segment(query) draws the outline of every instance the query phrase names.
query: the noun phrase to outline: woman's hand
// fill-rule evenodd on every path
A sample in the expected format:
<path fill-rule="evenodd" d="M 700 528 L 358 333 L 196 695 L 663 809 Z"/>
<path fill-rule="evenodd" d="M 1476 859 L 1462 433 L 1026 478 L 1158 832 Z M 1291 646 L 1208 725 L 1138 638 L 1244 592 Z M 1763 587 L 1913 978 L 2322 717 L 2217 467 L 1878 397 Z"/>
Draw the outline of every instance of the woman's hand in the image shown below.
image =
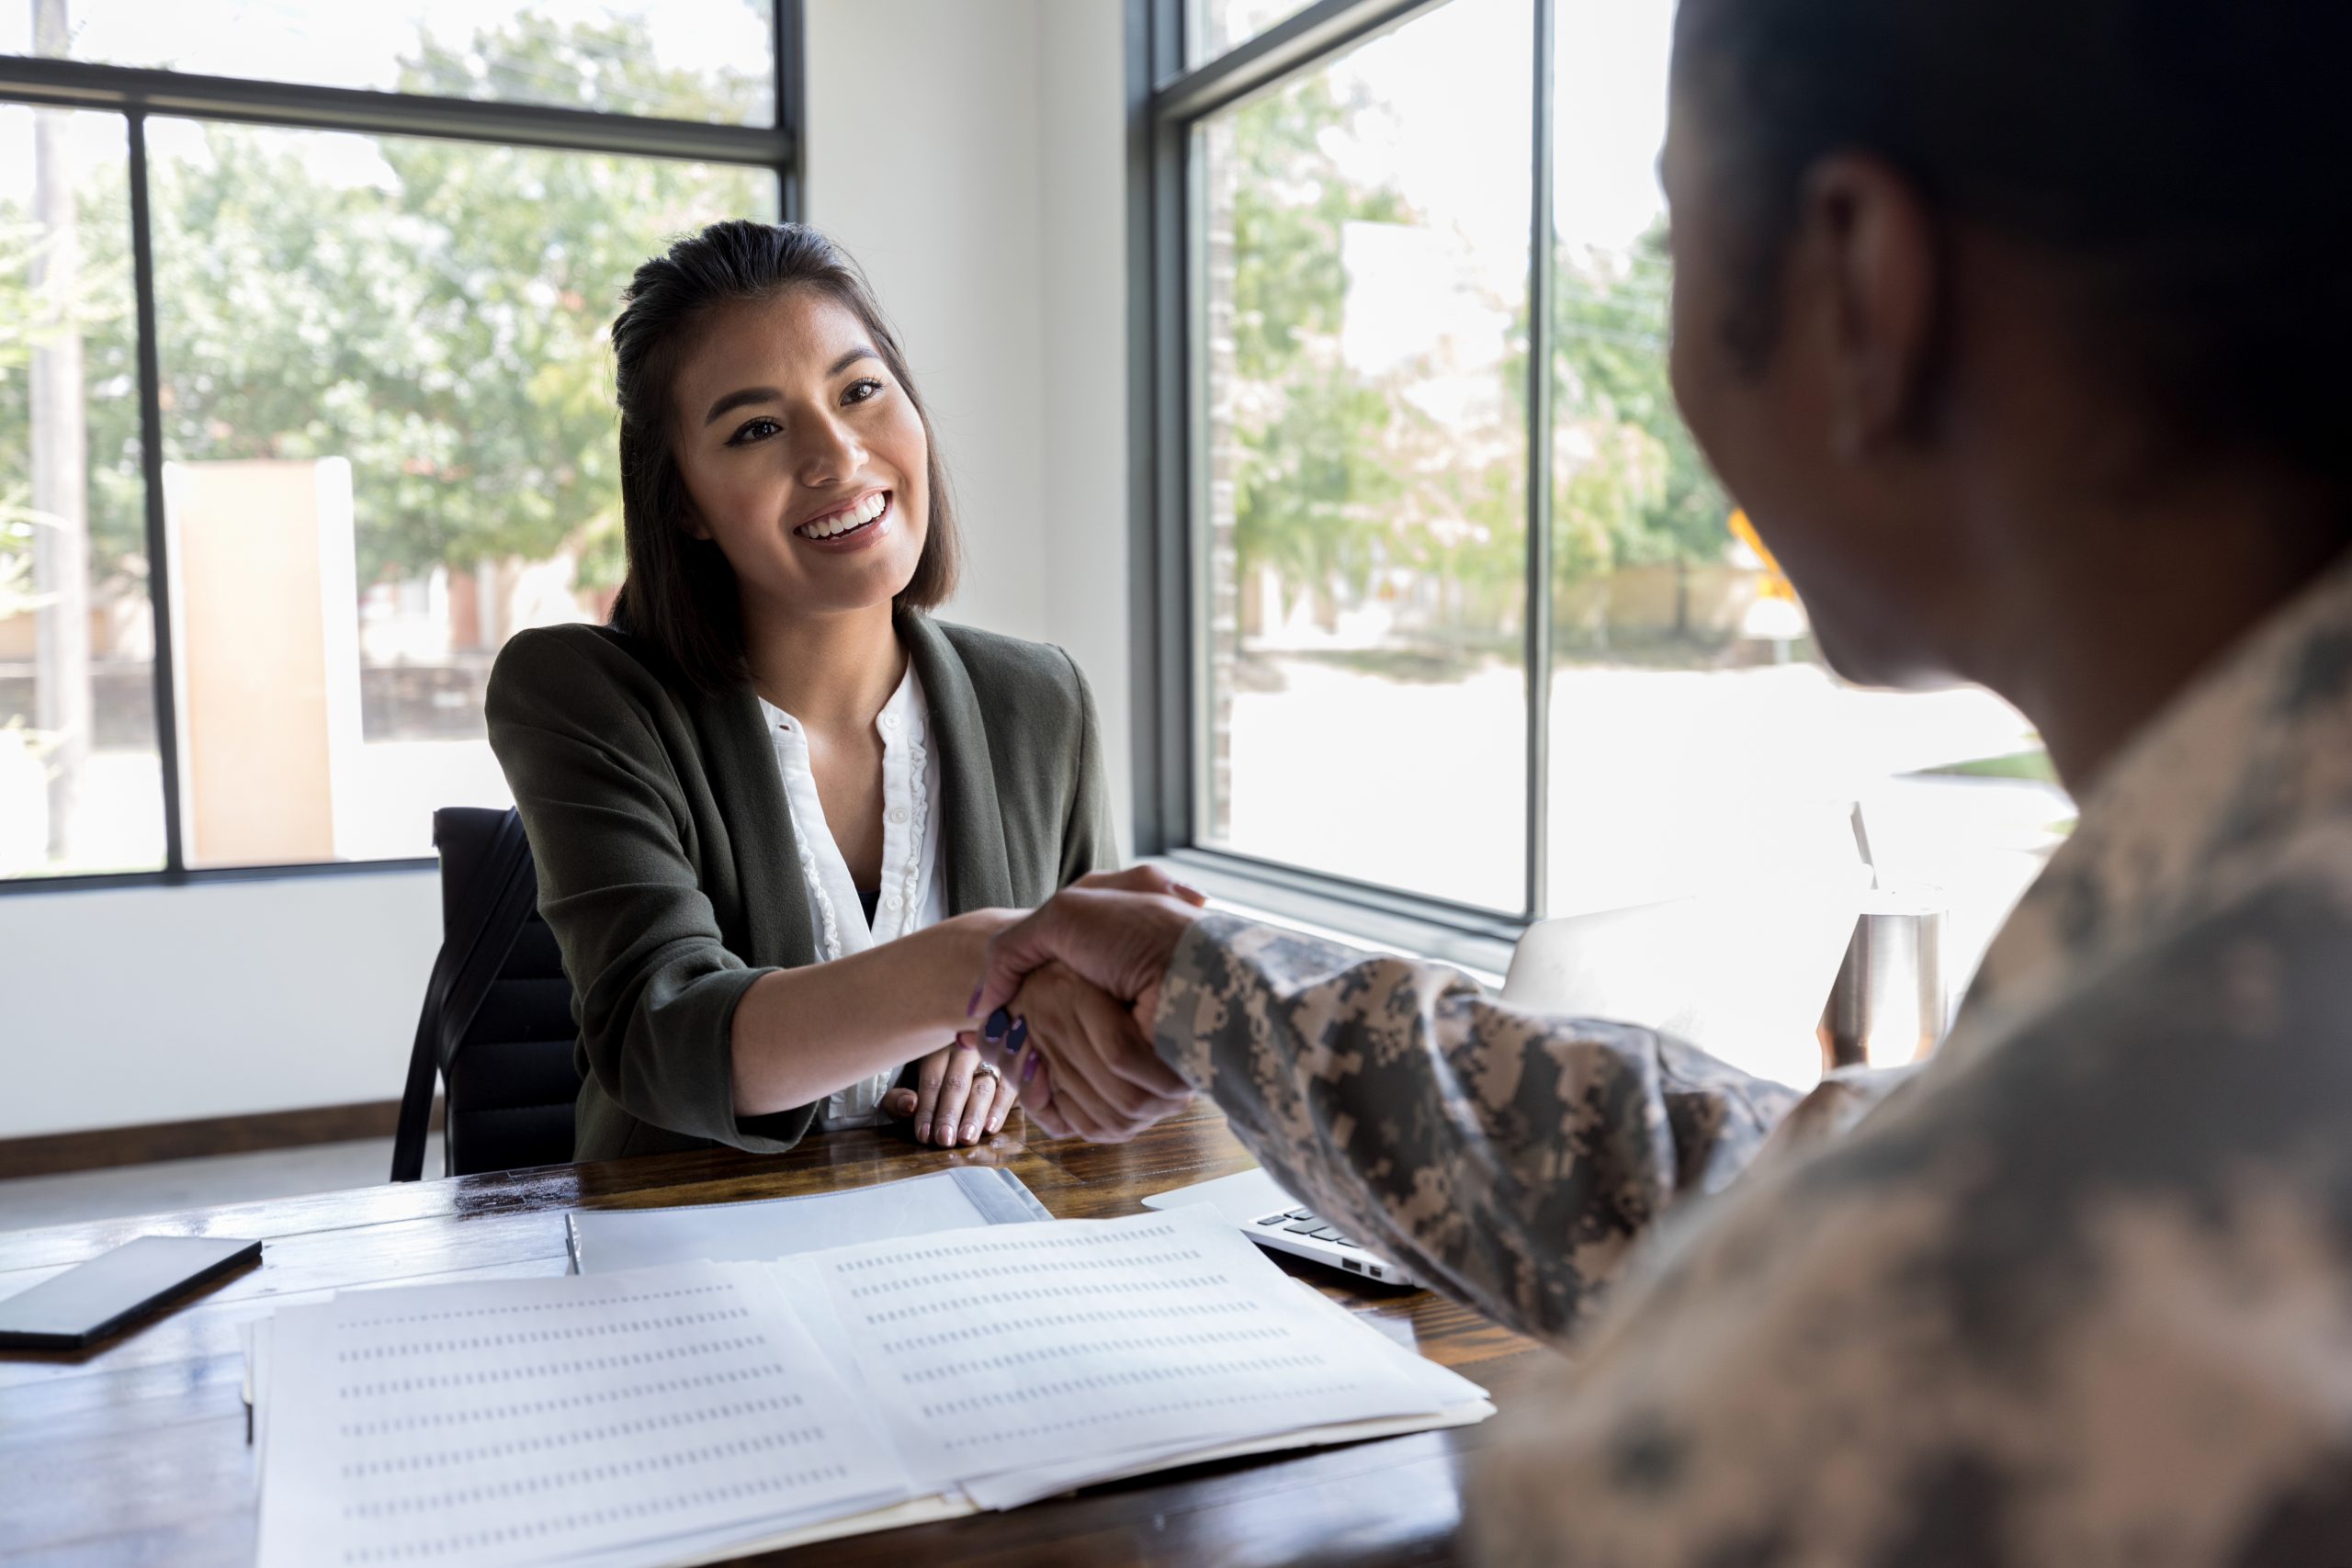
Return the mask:
<path fill-rule="evenodd" d="M 918 1089 L 893 1089 L 883 1100 L 885 1113 L 910 1119 L 915 1142 L 947 1147 L 975 1145 L 1001 1131 L 1017 1098 L 1016 1090 L 974 1045 L 957 1042 L 924 1056 L 918 1066 Z"/>

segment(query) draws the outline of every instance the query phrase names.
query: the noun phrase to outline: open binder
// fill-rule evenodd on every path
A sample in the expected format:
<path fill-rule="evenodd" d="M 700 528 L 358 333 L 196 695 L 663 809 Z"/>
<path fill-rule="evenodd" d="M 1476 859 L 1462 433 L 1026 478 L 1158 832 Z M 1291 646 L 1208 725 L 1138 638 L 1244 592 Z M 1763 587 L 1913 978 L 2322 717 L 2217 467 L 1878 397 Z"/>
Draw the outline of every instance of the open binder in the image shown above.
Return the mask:
<path fill-rule="evenodd" d="M 1422 1359 L 1281 1270 L 1207 1208 L 1105 1221 L 1031 1221 L 884 1236 L 761 1262 L 689 1261 L 577 1276 L 345 1292 L 327 1303 L 286 1308 L 258 1327 L 247 1347 L 260 1451 L 262 1568 L 322 1560 L 513 1568 L 530 1563 L 684 1564 L 1026 1503 L 1083 1485 L 1214 1459 L 1466 1424 L 1493 1414 L 1480 1388 Z"/>

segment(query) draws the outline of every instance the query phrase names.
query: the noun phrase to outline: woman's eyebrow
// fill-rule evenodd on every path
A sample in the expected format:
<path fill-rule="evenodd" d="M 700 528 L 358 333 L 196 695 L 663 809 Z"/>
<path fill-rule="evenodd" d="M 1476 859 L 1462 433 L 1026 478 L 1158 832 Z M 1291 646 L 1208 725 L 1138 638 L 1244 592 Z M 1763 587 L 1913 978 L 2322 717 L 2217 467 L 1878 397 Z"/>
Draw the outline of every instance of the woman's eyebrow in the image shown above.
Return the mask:
<path fill-rule="evenodd" d="M 861 344 L 846 352 L 834 361 L 826 373 L 828 377 L 837 375 L 847 367 L 862 359 L 880 357 L 875 349 L 869 345 Z"/>
<path fill-rule="evenodd" d="M 707 414 L 705 423 L 707 426 L 732 410 L 751 404 L 781 400 L 781 393 L 773 388 L 761 387 L 741 389 L 723 395 L 715 401 Z"/>

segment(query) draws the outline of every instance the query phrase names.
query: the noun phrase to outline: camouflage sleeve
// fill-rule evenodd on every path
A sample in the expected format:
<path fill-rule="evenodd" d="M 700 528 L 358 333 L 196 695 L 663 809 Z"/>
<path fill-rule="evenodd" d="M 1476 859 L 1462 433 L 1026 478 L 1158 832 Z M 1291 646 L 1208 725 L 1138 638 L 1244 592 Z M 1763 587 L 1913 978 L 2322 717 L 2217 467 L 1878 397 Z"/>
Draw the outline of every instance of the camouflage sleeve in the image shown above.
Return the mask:
<path fill-rule="evenodd" d="M 1679 1195 L 1718 1188 L 1738 1172 L 1797 1096 L 1783 1086 L 1743 1075 L 1687 1044 L 1640 1027 L 1532 1016 L 1496 1002 L 1463 975 L 1440 965 L 1374 956 L 1282 930 L 1215 915 L 1197 921 L 1178 949 L 1163 985 L 1154 1032 L 1160 1055 L 1224 1109 L 1238 1136 L 1285 1187 L 1352 1235 L 1373 1243 L 1442 1290 L 1530 1334 L 1560 1338 L 1579 1322 L 1635 1240 Z"/>

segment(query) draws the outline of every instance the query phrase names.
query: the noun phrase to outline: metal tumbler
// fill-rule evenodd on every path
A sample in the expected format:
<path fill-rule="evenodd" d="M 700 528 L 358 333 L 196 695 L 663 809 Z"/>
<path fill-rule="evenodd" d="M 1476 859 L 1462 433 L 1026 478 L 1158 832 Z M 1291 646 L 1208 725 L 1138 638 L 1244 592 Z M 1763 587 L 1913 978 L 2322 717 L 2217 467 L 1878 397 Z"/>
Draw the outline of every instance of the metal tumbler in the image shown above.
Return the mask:
<path fill-rule="evenodd" d="M 1876 890 L 1866 895 L 1847 954 L 1832 988 L 1823 1023 L 1830 1066 L 1894 1065 L 1925 1058 L 1939 1045 L 1948 1025 L 1949 998 L 1944 960 L 1945 896 L 1941 888 L 1917 886 Z"/>

